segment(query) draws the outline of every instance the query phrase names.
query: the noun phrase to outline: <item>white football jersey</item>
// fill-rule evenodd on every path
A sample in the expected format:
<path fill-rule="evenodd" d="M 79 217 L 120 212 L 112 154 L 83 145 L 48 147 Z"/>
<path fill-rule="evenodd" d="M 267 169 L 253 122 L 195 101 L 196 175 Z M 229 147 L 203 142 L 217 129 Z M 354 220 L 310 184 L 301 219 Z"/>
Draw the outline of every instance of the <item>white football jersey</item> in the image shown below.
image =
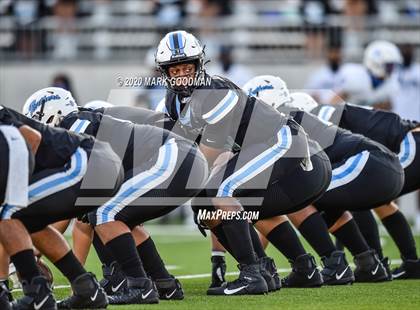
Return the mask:
<path fill-rule="evenodd" d="M 347 95 L 347 102 L 359 105 L 371 105 L 387 101 L 391 101 L 393 94 L 398 91 L 399 86 L 395 74 L 388 78 L 380 85 L 374 88 L 371 76 L 368 71 L 363 65 L 350 63 L 342 66 L 339 71 L 334 88 L 334 91 L 338 94 L 343 93 Z"/>
<path fill-rule="evenodd" d="M 398 92 L 395 93 L 392 98 L 393 111 L 398 114 L 403 118 L 413 120 L 420 121 L 420 64 L 416 63 L 407 68 L 401 68 L 397 73 L 397 79 L 400 87 Z"/>
<path fill-rule="evenodd" d="M 330 67 L 325 65 L 313 73 L 308 80 L 305 86 L 305 91 L 316 98 L 320 104 L 325 104 L 330 103 L 333 93 L 332 91 L 335 85 L 335 81 L 336 81 L 339 71 L 333 72 Z"/>

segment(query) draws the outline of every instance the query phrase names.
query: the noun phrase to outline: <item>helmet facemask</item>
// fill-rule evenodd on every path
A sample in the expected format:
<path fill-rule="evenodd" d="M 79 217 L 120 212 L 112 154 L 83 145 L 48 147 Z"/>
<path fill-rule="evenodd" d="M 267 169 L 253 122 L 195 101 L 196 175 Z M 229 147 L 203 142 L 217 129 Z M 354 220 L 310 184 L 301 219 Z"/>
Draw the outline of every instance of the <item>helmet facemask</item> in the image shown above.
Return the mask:
<path fill-rule="evenodd" d="M 190 96 L 195 88 L 201 85 L 204 78 L 205 72 L 204 68 L 203 55 L 201 55 L 196 57 L 188 58 L 182 61 L 177 61 L 162 65 L 158 65 L 158 69 L 165 82 L 168 89 L 175 93 L 186 96 Z M 171 66 L 184 64 L 188 64 L 190 63 L 194 64 L 195 72 L 193 76 L 189 76 L 185 75 L 174 77 L 170 77 L 169 70 Z M 183 78 L 185 83 L 182 82 Z"/>

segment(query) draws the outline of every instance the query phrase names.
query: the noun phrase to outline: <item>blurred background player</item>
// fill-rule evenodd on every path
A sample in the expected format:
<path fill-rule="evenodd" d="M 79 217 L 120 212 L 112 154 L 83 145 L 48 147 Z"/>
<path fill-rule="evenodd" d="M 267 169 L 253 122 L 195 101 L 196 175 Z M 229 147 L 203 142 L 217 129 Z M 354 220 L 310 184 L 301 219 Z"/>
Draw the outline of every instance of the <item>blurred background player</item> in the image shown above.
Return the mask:
<path fill-rule="evenodd" d="M 403 60 L 402 65 L 397 69 L 396 74 L 399 85 L 399 89 L 392 97 L 392 110 L 403 118 L 418 121 L 420 121 L 420 64 L 416 60 L 416 54 L 414 44 L 405 44 L 400 46 L 400 48 Z M 417 201 L 418 199 L 417 208 L 418 206 L 417 213 L 415 220 L 415 230 L 419 235 L 420 231 L 420 192 L 417 192 Z"/>
<path fill-rule="evenodd" d="M 305 85 L 305 89 L 319 102 L 323 102 L 327 103 L 330 98 L 332 94 L 332 90 L 335 84 L 343 61 L 342 48 L 341 44 L 339 40 L 334 40 L 329 43 L 326 53 L 326 64 L 316 71 L 310 75 L 308 80 Z"/>
<path fill-rule="evenodd" d="M 252 77 L 252 73 L 247 67 L 242 65 L 235 62 L 235 57 L 233 47 L 231 46 L 224 45 L 219 47 L 219 52 L 216 65 L 211 63 L 209 65 L 208 71 L 210 75 L 219 75 L 227 78 L 233 82 L 238 85 L 243 85 Z"/>
<path fill-rule="evenodd" d="M 388 41 L 377 40 L 370 43 L 366 48 L 364 52 L 363 65 L 349 63 L 342 66 L 333 89 L 336 93 L 331 100 L 331 104 L 344 101 L 360 105 L 365 105 L 390 110 L 391 108 L 391 100 L 393 93 L 398 91 L 398 83 L 395 77 L 395 71 L 402 62 L 402 58 L 398 47 L 394 44 Z"/>

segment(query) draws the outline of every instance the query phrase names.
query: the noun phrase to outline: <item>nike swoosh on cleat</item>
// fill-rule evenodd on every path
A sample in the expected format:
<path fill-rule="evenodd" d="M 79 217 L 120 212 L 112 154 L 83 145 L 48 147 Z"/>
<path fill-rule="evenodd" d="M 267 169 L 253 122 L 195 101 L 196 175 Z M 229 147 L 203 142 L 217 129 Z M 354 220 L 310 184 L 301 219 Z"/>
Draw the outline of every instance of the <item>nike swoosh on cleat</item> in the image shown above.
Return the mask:
<path fill-rule="evenodd" d="M 91 297 L 90 298 L 92 302 L 96 300 L 99 290 L 100 289 L 97 289 L 94 295 Z"/>
<path fill-rule="evenodd" d="M 343 277 L 347 270 L 348 270 L 349 266 L 347 266 L 344 271 L 340 274 L 336 274 L 336 279 L 339 280 Z"/>
<path fill-rule="evenodd" d="M 376 275 L 377 272 L 379 268 L 379 264 L 378 264 L 373 272 L 372 270 L 371 273 L 372 275 Z"/>
<path fill-rule="evenodd" d="M 407 272 L 403 271 L 401 272 L 396 274 L 392 274 L 392 278 L 398 278 L 406 273 Z"/>
<path fill-rule="evenodd" d="M 173 289 L 175 290 L 170 294 L 166 294 L 165 297 L 168 299 L 170 299 L 175 293 L 177 289 Z"/>
<path fill-rule="evenodd" d="M 49 296 L 48 294 L 39 304 L 35 303 L 34 304 L 34 309 L 37 310 L 41 309 L 41 308 L 45 303 L 48 300 Z"/>
<path fill-rule="evenodd" d="M 312 278 L 314 275 L 316 271 L 316 270 L 315 268 L 311 275 L 307 276 L 307 277 L 309 280 L 312 279 Z"/>
<path fill-rule="evenodd" d="M 145 294 L 143 294 L 141 295 L 142 299 L 145 299 L 152 293 L 153 289 L 150 290 L 150 291 Z"/>
<path fill-rule="evenodd" d="M 113 285 L 111 288 L 113 293 L 117 292 L 119 289 L 123 284 L 126 280 L 125 278 L 124 280 L 115 287 Z"/>
<path fill-rule="evenodd" d="M 244 286 L 234 289 L 231 290 L 227 288 L 225 290 L 224 288 L 224 293 L 227 295 L 231 295 L 236 293 L 248 287 L 248 285 L 247 285 L 245 286 Z"/>

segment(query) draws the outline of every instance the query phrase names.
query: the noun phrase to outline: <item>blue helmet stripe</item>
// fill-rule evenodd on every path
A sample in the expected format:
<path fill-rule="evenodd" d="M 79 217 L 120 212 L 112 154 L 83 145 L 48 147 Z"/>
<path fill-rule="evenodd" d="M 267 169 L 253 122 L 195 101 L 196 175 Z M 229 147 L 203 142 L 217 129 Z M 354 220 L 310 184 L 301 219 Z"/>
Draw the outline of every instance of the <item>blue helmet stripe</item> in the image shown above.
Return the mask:
<path fill-rule="evenodd" d="M 175 33 L 171 34 L 169 39 L 170 47 L 172 54 L 173 55 L 177 54 L 176 53 L 175 42 L 175 34 L 173 34 Z"/>
<path fill-rule="evenodd" d="M 177 36 L 178 40 L 179 52 L 182 54 L 184 54 L 184 49 L 183 38 L 181 32 L 179 32 Z"/>

